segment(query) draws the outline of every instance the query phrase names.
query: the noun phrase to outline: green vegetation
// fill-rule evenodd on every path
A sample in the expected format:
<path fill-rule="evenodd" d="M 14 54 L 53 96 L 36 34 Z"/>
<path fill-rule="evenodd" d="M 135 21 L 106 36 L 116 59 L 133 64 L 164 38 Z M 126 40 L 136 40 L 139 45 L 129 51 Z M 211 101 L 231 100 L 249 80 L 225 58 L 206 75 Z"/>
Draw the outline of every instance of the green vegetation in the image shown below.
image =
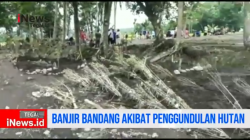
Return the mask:
<path fill-rule="evenodd" d="M 217 26 L 220 28 L 224 27 L 228 27 L 230 31 L 239 31 L 241 27 L 242 29 L 243 27 L 243 12 L 242 5 L 240 4 L 236 4 L 232 2 L 205 2 L 201 3 L 192 3 L 192 6 L 187 6 L 184 13 L 183 28 L 187 28 L 191 30 L 199 30 L 204 31 L 204 27 L 207 26 Z M 137 32 L 142 31 L 142 29 L 150 30 L 154 29 L 152 24 L 151 24 L 150 20 L 148 20 L 143 23 L 136 23 L 133 29 Z M 167 24 L 163 24 L 162 23 L 161 28 L 165 33 L 169 30 L 174 30 L 177 26 L 177 18 L 174 20 L 169 20 Z"/>

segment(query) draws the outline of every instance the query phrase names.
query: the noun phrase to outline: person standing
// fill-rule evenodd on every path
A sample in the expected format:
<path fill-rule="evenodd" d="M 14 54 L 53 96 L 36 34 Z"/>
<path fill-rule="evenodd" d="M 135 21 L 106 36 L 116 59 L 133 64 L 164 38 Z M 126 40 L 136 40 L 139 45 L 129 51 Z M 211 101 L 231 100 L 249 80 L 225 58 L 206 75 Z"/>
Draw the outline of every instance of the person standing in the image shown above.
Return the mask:
<path fill-rule="evenodd" d="M 95 40 L 96 47 L 99 47 L 100 46 L 101 34 L 99 30 L 100 29 L 98 29 L 95 35 L 96 42 Z"/>
<path fill-rule="evenodd" d="M 185 36 L 183 37 L 188 38 L 189 36 L 189 32 L 187 28 L 185 31 Z"/>
<path fill-rule="evenodd" d="M 146 37 L 146 35 L 147 31 L 145 29 L 143 32 L 144 40 Z"/>
<path fill-rule="evenodd" d="M 120 35 L 121 37 L 120 33 L 120 30 L 118 29 L 116 33 L 116 43 L 119 44 L 121 43 Z"/>
<path fill-rule="evenodd" d="M 146 34 L 146 39 L 150 39 L 150 34 L 148 30 Z"/>
<path fill-rule="evenodd" d="M 86 43 L 88 39 L 86 33 L 82 30 L 80 30 L 80 37 L 83 43 Z"/>
<path fill-rule="evenodd" d="M 125 40 L 128 41 L 128 35 L 129 34 L 125 33 Z"/>
<path fill-rule="evenodd" d="M 112 30 L 113 34 L 113 42 L 112 43 L 113 45 L 116 44 L 116 32 L 113 28 Z"/>
<path fill-rule="evenodd" d="M 109 29 L 108 34 L 108 40 L 109 44 L 112 44 L 113 37 L 113 33 L 111 29 Z"/>

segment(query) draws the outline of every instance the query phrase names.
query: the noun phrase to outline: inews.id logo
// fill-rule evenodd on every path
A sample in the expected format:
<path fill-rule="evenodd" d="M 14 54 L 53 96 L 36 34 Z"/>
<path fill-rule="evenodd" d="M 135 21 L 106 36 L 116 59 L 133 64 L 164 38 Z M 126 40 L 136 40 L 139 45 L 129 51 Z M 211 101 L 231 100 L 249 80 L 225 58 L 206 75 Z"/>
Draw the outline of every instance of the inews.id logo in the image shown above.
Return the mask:
<path fill-rule="evenodd" d="M 31 26 L 39 28 L 39 27 L 43 27 L 47 26 L 46 23 L 47 25 L 50 21 L 50 19 L 44 16 L 38 16 L 23 14 L 18 14 L 17 17 L 17 22 L 20 23 L 24 23 L 22 22 L 30 24 Z"/>

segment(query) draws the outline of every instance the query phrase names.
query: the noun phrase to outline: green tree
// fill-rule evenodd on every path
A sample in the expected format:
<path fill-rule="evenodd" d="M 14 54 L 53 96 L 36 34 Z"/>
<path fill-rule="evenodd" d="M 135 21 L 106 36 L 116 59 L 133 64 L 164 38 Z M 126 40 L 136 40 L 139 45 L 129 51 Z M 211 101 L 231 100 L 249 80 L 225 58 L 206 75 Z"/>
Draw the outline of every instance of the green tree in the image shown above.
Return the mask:
<path fill-rule="evenodd" d="M 250 22 L 250 3 L 248 2 L 244 2 L 244 32 L 243 36 L 244 42 L 244 47 L 245 45 L 246 49 L 249 49 L 250 47 L 250 26 L 249 28 Z"/>
<path fill-rule="evenodd" d="M 169 2 L 146 2 L 136 1 L 134 2 L 128 2 L 127 5 L 132 11 L 138 14 L 144 13 L 148 18 L 148 19 L 151 23 L 153 27 L 156 34 L 156 43 L 159 39 L 163 38 L 162 22 L 162 18 L 164 14 L 167 17 L 169 17 L 170 13 L 169 11 L 171 6 L 171 3 Z"/>
<path fill-rule="evenodd" d="M 203 27 L 208 25 L 212 25 L 214 24 L 216 26 L 223 27 L 227 26 L 231 29 L 236 30 L 238 30 L 243 26 L 242 21 L 243 19 L 242 14 L 241 5 L 230 2 L 219 2 L 221 3 L 215 2 L 203 2 L 205 3 L 200 3 L 197 8 L 193 11 L 192 10 L 189 19 L 189 24 L 192 23 L 193 23 L 193 28 L 197 30 L 203 30 Z"/>

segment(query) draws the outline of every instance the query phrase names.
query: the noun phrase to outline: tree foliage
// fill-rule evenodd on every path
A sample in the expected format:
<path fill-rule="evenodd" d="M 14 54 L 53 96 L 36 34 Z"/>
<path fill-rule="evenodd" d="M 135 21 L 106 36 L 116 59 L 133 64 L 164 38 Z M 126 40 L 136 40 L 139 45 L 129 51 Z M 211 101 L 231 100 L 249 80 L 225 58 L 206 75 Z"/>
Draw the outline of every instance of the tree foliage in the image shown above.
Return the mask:
<path fill-rule="evenodd" d="M 224 27 L 226 26 L 233 30 L 239 30 L 242 26 L 243 28 L 243 20 L 242 5 L 233 3 L 234 2 L 219 2 L 221 3 L 215 2 L 205 2 L 205 3 L 198 4 L 200 5 L 193 11 L 191 11 L 190 18 L 189 16 L 190 21 L 194 23 L 193 26 L 193 28 L 199 30 L 203 30 L 203 27 L 208 25 L 212 25 L 212 24 L 219 27 Z"/>

